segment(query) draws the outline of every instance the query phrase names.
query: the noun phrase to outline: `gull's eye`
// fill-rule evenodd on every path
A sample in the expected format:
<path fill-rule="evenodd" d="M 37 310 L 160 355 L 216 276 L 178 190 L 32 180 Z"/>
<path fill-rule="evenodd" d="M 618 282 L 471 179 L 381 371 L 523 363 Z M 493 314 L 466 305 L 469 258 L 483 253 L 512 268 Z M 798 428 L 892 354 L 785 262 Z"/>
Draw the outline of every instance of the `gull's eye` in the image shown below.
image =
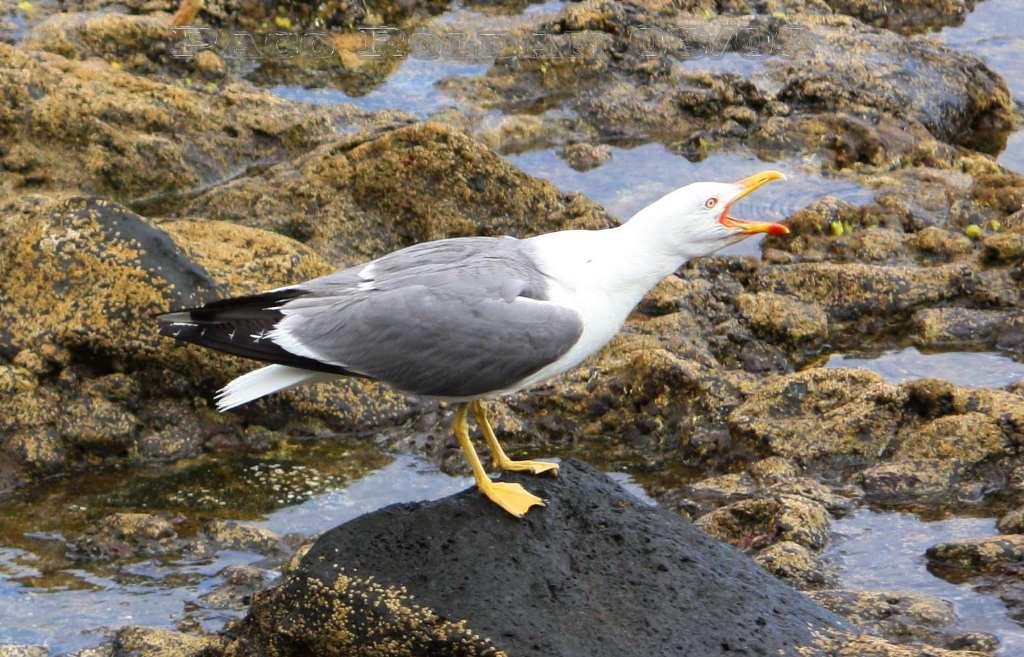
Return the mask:
<path fill-rule="evenodd" d="M 708 209 L 713 209 L 717 205 L 718 201 L 717 197 L 710 197 L 705 201 L 704 206 Z"/>

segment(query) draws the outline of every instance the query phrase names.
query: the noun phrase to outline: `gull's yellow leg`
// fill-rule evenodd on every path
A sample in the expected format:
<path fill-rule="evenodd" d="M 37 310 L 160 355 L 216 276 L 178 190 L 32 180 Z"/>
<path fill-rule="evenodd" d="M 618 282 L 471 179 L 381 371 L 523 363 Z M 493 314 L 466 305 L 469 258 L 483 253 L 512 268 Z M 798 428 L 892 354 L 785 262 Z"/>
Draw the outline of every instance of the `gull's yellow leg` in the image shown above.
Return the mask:
<path fill-rule="evenodd" d="M 520 461 L 512 460 L 507 456 L 499 443 L 493 430 L 488 420 L 486 410 L 483 402 L 476 400 L 471 403 L 472 410 L 488 444 L 492 457 L 493 467 L 509 471 L 525 471 L 535 474 L 550 472 L 553 476 L 557 476 L 559 465 L 554 463 L 524 460 Z"/>
<path fill-rule="evenodd" d="M 517 517 L 522 517 L 533 506 L 544 506 L 544 500 L 530 493 L 519 484 L 503 482 L 494 482 L 489 479 L 477 455 L 468 435 L 467 404 L 463 403 L 457 408 L 453 424 L 453 432 L 466 458 L 470 465 L 478 488 L 490 499 L 506 511 Z"/>

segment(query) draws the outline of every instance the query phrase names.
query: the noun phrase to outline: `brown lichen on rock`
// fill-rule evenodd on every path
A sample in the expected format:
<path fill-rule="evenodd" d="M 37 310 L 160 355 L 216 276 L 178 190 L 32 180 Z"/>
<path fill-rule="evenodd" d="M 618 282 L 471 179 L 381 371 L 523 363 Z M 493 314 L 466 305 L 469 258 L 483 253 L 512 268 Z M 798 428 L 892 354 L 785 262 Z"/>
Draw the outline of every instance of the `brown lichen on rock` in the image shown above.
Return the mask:
<path fill-rule="evenodd" d="M 773 575 L 789 582 L 800 590 L 810 590 L 833 586 L 838 578 L 835 572 L 822 561 L 820 557 L 803 545 L 792 541 L 781 541 L 765 548 L 754 556 L 755 561 Z"/>
<path fill-rule="evenodd" d="M 791 297 L 767 292 L 753 294 L 744 293 L 737 297 L 737 306 L 741 315 L 750 322 L 755 329 L 775 336 L 790 343 L 811 342 L 824 339 L 828 336 L 828 319 L 825 313 L 817 306 L 801 302 Z"/>
<path fill-rule="evenodd" d="M 25 50 L 0 43 L 0 135 L 6 145 L 0 160 L 0 191 L 18 194 L 45 188 L 103 194 L 120 201 L 159 197 L 219 182 L 252 164 L 289 157 L 305 151 L 335 134 L 335 122 L 366 126 L 376 120 L 351 107 L 317 110 L 291 103 L 245 85 L 231 84 L 213 93 L 203 93 L 129 74 L 96 60 L 76 62 L 52 53 Z"/>
<path fill-rule="evenodd" d="M 954 631 L 956 619 L 952 603 L 925 594 L 901 591 L 860 591 L 833 589 L 809 592 L 810 597 L 832 611 L 845 617 L 867 632 L 900 644 L 915 644 L 922 643 L 942 648 L 948 647 L 963 637 Z"/>
<path fill-rule="evenodd" d="M 822 505 L 802 497 L 790 495 L 777 495 L 770 497 L 745 500 L 722 507 L 698 519 L 697 524 L 713 536 L 744 549 L 756 548 L 781 541 L 791 541 L 813 550 L 821 550 L 826 546 L 831 519 Z"/>
<path fill-rule="evenodd" d="M 946 578 L 959 579 L 981 574 L 1000 573 L 1018 566 L 1024 561 L 1024 534 L 1006 534 L 992 537 L 941 543 L 928 548 L 926 554 L 931 570 L 942 573 Z"/>
<path fill-rule="evenodd" d="M 276 231 L 300 239 L 336 264 L 352 265 L 418 242 L 465 235 L 527 235 L 574 228 L 604 228 L 614 223 L 599 207 L 579 196 L 569 197 L 548 183 L 534 179 L 507 163 L 487 147 L 457 131 L 435 123 L 424 123 L 387 132 L 375 139 L 344 139 L 325 145 L 297 159 L 271 168 L 265 174 L 240 178 L 200 196 L 180 211 L 186 215 L 211 217 Z"/>
<path fill-rule="evenodd" d="M 443 618 L 432 610 L 416 603 L 404 589 L 379 583 L 371 576 L 342 572 L 330 586 L 310 576 L 292 574 L 283 585 L 255 594 L 246 621 L 246 631 L 229 644 L 224 653 L 225 657 L 240 657 L 270 655 L 282 657 L 310 654 L 343 657 L 371 657 L 384 654 L 395 657 L 417 657 L 427 654 L 442 654 L 454 657 L 503 657 L 505 653 L 495 648 L 491 641 L 474 633 L 465 622 Z"/>
<path fill-rule="evenodd" d="M 876 374 L 863 370 L 827 370 L 815 368 L 769 381 L 758 389 L 730 414 L 729 421 L 734 430 L 750 436 L 757 444 L 765 446 L 772 454 L 809 463 L 821 458 L 843 456 L 864 462 L 872 462 L 883 454 L 898 429 L 906 396 L 898 387 L 886 383 Z"/>

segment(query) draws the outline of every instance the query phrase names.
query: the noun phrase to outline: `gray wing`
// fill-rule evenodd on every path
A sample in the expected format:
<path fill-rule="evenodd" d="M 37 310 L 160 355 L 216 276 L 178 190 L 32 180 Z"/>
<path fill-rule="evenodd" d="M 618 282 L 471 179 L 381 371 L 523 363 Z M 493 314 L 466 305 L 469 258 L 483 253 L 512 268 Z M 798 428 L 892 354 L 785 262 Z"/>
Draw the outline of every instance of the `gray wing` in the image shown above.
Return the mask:
<path fill-rule="evenodd" d="M 302 294 L 276 307 L 283 316 L 271 334 L 275 343 L 290 353 L 351 372 L 378 379 L 410 393 L 449 397 L 470 397 L 508 388 L 564 355 L 581 336 L 582 324 L 577 312 L 548 300 L 546 279 L 536 266 L 528 247 L 514 238 L 475 238 L 441 240 L 413 246 L 359 267 L 352 268 L 290 288 Z"/>

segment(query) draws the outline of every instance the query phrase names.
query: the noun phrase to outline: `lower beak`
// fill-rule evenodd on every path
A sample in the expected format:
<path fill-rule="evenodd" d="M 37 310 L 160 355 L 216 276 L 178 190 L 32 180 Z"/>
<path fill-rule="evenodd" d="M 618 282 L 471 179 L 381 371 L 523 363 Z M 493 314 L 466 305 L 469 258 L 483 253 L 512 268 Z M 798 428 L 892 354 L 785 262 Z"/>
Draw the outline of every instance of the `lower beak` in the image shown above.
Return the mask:
<path fill-rule="evenodd" d="M 779 223 L 754 221 L 736 218 L 729 216 L 729 210 L 735 202 L 747 196 L 767 183 L 776 180 L 785 180 L 785 175 L 778 171 L 768 170 L 745 178 L 734 183 L 742 189 L 726 206 L 719 221 L 725 226 L 736 229 L 746 234 L 766 233 L 776 235 L 784 235 L 790 232 L 787 227 Z"/>

